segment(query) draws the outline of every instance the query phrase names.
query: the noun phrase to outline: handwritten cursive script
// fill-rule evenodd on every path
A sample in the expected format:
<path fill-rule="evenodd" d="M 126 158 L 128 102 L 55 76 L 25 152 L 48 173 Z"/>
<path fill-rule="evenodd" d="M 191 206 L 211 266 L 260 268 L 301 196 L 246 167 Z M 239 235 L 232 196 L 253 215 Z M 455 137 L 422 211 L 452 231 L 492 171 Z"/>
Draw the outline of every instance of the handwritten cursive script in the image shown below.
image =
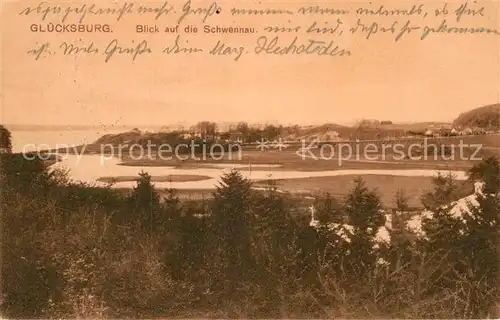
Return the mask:
<path fill-rule="evenodd" d="M 87 3 L 77 6 L 70 4 L 64 5 L 43 1 L 34 6 L 28 6 L 17 12 L 19 17 L 29 16 L 44 22 L 33 22 L 31 18 L 25 32 L 37 33 L 37 44 L 27 44 L 25 52 L 36 61 L 44 59 L 69 56 L 76 57 L 103 56 L 106 63 L 123 57 L 135 61 L 157 54 L 171 57 L 204 55 L 213 59 L 231 59 L 235 61 L 244 61 L 247 55 L 262 57 L 267 55 L 288 56 L 330 57 L 341 58 L 356 56 L 357 42 L 370 41 L 377 38 L 394 40 L 377 42 L 376 45 L 397 45 L 405 41 L 425 41 L 432 37 L 482 37 L 483 41 L 499 35 L 498 27 L 487 17 L 493 11 L 491 6 L 463 0 L 458 2 L 430 3 L 359 4 L 355 3 L 300 6 L 293 4 L 274 3 L 227 7 L 216 1 L 196 2 L 189 0 L 178 2 L 169 0 L 156 3 L 128 2 L 107 4 Z M 59 33 L 66 37 L 63 42 L 54 45 L 43 36 Z M 224 15 L 232 21 L 217 19 Z M 267 16 L 264 22 L 254 18 Z M 136 17 L 126 23 L 128 15 Z M 104 21 L 83 22 L 88 19 Z"/>

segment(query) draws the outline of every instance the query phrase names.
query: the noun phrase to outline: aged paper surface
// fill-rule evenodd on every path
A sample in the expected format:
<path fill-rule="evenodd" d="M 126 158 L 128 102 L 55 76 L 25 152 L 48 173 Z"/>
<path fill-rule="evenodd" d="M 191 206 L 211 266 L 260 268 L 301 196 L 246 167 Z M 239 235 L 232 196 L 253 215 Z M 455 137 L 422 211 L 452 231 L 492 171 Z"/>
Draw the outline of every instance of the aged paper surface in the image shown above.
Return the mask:
<path fill-rule="evenodd" d="M 497 316 L 500 164 L 500 3 L 496 1 L 169 1 L 2 1 L 0 145 L 2 224 L 1 306 L 5 318 L 119 318 L 123 317 L 324 318 L 464 318 Z"/>

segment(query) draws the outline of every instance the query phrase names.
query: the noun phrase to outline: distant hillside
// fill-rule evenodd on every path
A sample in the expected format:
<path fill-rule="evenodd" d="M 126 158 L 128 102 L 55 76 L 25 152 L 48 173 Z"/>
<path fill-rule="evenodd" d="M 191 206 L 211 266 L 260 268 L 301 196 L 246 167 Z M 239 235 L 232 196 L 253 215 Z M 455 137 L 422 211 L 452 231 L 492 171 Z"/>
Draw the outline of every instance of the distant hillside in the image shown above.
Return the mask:
<path fill-rule="evenodd" d="M 97 145 L 129 145 L 137 144 L 144 145 L 150 142 L 157 145 L 165 144 L 169 144 L 176 145 L 180 143 L 184 142 L 182 136 L 177 132 L 151 132 L 141 131 L 136 128 L 133 130 L 116 134 L 108 134 L 104 135 L 97 140 L 92 144 Z"/>
<path fill-rule="evenodd" d="M 500 103 L 498 103 L 474 109 L 464 113 L 460 114 L 454 122 L 454 126 L 465 127 L 478 127 L 486 129 L 500 129 Z"/>

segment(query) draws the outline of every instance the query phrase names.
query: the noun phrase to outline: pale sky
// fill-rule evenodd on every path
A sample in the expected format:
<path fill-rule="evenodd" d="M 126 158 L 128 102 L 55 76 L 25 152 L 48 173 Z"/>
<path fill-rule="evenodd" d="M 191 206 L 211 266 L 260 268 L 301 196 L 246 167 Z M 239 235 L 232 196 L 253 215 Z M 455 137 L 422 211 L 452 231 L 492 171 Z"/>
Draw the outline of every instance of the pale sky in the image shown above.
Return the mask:
<path fill-rule="evenodd" d="M 304 33 L 296 34 L 303 44 L 309 39 L 333 41 L 352 52 L 351 57 L 286 56 L 258 55 L 252 54 L 259 36 L 275 37 L 262 29 L 269 25 L 290 26 L 301 25 L 305 29 L 314 21 L 333 25 L 338 16 L 234 17 L 230 14 L 231 7 L 264 8 L 257 1 L 217 2 L 223 9 L 220 15 L 209 18 L 206 23 L 211 25 L 253 27 L 259 32 L 252 35 L 181 35 L 182 41 L 204 49 L 205 53 L 173 56 L 160 53 L 165 45 L 173 43 L 174 35 L 164 33 L 151 35 L 135 34 L 135 24 L 155 24 L 151 17 L 128 16 L 118 23 L 110 20 L 114 32 L 110 34 L 46 33 L 30 33 L 31 23 L 57 22 L 55 17 L 42 21 L 35 16 L 18 16 L 19 12 L 28 5 L 37 6 L 38 1 L 4 1 L 2 12 L 2 91 L 3 97 L 0 122 L 8 124 L 79 125 L 123 124 L 138 125 L 166 125 L 183 121 L 191 123 L 199 120 L 264 122 L 274 120 L 284 123 L 317 123 L 332 122 L 345 123 L 364 118 L 405 122 L 430 121 L 452 121 L 459 113 L 484 105 L 500 102 L 500 35 L 431 35 L 422 42 L 417 33 L 405 36 L 396 44 L 393 35 L 380 33 L 365 41 L 360 34 L 350 36 L 348 30 L 341 36 L 311 36 Z M 82 38 L 81 43 L 93 42 L 102 50 L 114 37 L 124 44 L 146 39 L 155 52 L 150 56 L 142 56 L 132 63 L 130 57 L 116 57 L 104 64 L 104 56 L 62 56 L 60 50 L 53 56 L 36 61 L 26 53 L 38 43 L 49 42 L 55 52 L 63 41 L 70 42 Z M 500 3 L 484 2 L 486 17 L 465 17 L 458 25 L 451 12 L 448 18 L 450 26 L 500 28 Z M 272 1 L 268 7 L 295 9 L 301 5 L 317 5 L 355 9 L 361 5 L 368 6 L 367 2 L 322 2 Z M 235 47 L 243 46 L 252 53 L 245 54 L 237 62 L 226 56 L 211 56 L 207 53 L 219 39 Z M 442 18 L 434 19 L 434 9 L 443 6 L 441 2 L 428 2 L 429 17 L 423 23 L 419 17 L 412 20 L 417 25 L 438 26 Z M 368 17 L 363 20 L 390 26 L 395 18 Z M 160 28 L 175 25 L 174 16 L 161 18 L 156 23 Z M 342 18 L 349 27 L 358 19 L 352 14 Z M 51 5 L 60 4 L 81 6 L 82 2 L 50 1 Z M 280 35 L 280 44 L 289 44 L 294 35 Z M 106 23 L 105 18 L 88 18 L 87 23 Z M 100 6 L 116 6 L 122 2 L 99 1 Z M 411 3 L 393 2 L 392 7 L 409 8 Z M 188 24 L 203 26 L 199 18 L 193 17 Z M 163 2 L 147 1 L 136 3 L 157 6 Z M 212 3 L 208 1 L 193 1 L 196 7 Z M 390 2 L 373 2 L 373 7 Z M 180 7 L 184 1 L 170 1 Z M 458 7 L 458 1 L 448 3 L 452 7 Z"/>

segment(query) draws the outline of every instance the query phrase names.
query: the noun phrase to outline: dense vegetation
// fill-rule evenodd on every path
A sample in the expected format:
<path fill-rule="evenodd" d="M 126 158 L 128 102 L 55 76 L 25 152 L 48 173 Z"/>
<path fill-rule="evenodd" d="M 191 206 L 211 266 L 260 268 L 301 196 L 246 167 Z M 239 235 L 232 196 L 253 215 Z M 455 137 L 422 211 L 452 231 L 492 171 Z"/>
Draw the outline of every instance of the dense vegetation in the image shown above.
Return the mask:
<path fill-rule="evenodd" d="M 310 217 L 307 212 L 297 215 L 293 203 L 270 187 L 266 193 L 253 192 L 250 183 L 235 171 L 223 176 L 212 200 L 186 203 L 179 201 L 173 189 L 162 202 L 151 182 L 151 176 L 142 173 L 136 187 L 127 195 L 70 181 L 63 172 L 49 172 L 41 161 L 24 159 L 19 155 L 5 153 L 1 155 L 2 311 L 7 318 L 56 318 L 191 317 L 270 318 L 285 317 L 320 317 L 475 318 L 494 317 L 493 308 L 498 298 L 498 253 L 500 166 L 495 158 L 488 159 L 471 170 L 471 177 L 484 180 L 486 196 L 474 210 L 474 216 L 464 221 L 450 217 L 440 206 L 456 199 L 456 187 L 452 179 L 437 177 L 435 188 L 424 195 L 425 206 L 436 211 L 436 218 L 425 222 L 426 238 L 418 238 L 402 228 L 394 228 L 391 244 L 374 246 L 374 231 L 385 223 L 379 197 L 359 180 L 344 202 L 329 196 L 317 200 L 319 228 L 309 226 Z M 353 225 L 354 235 L 348 240 L 327 228 L 333 222 Z M 399 209 L 393 212 L 394 221 L 403 220 L 406 208 L 404 195 L 399 192 L 396 198 Z"/>
<path fill-rule="evenodd" d="M 272 125 L 266 125 L 263 129 L 251 127 L 245 122 L 240 123 L 229 131 L 219 134 L 215 123 L 207 121 L 202 121 L 188 130 L 191 133 L 197 133 L 198 137 L 185 137 L 183 132 L 179 131 L 165 132 L 142 132 L 137 129 L 127 132 L 116 134 L 106 134 L 93 143 L 99 145 L 107 144 L 114 145 L 130 145 L 137 144 L 147 146 L 148 143 L 154 145 L 159 146 L 163 144 L 168 144 L 173 147 L 182 144 L 195 145 L 200 146 L 204 144 L 209 148 L 212 143 L 224 144 L 228 140 L 238 140 L 230 134 L 237 134 L 240 141 L 247 143 L 261 141 L 262 139 L 271 141 L 279 138 L 280 135 L 285 132 L 285 128 Z"/>
<path fill-rule="evenodd" d="M 216 124 L 208 121 L 201 121 L 186 132 L 197 133 L 197 137 L 185 137 L 184 132 L 179 131 L 167 132 L 142 132 L 137 129 L 127 132 L 116 134 L 107 134 L 95 141 L 93 145 L 120 145 L 124 147 L 136 144 L 145 146 L 149 143 L 157 146 L 164 144 L 168 144 L 173 147 L 180 144 L 190 144 L 193 138 L 196 145 L 206 144 L 209 149 L 212 143 L 223 144 L 227 141 L 235 141 L 239 140 L 244 143 L 254 143 L 258 141 L 273 141 L 281 139 L 288 141 L 293 140 L 328 140 L 332 138 L 324 136 L 334 134 L 342 139 L 354 140 L 358 139 L 365 140 L 384 139 L 388 137 L 402 137 L 414 126 L 408 125 L 394 126 L 388 121 L 377 122 L 365 120 L 351 127 L 334 124 L 326 124 L 318 126 L 302 127 L 297 125 L 289 126 L 277 126 L 270 124 L 260 127 L 252 126 L 245 122 L 241 122 L 220 133 Z M 425 131 L 425 125 L 422 130 Z"/>
<path fill-rule="evenodd" d="M 12 152 L 12 148 L 11 135 L 10 131 L 5 128 L 4 126 L 0 125 L 0 153 L 8 153 Z"/>
<path fill-rule="evenodd" d="M 495 130 L 500 129 L 500 103 L 489 105 L 474 109 L 464 113 L 460 114 L 454 122 L 454 125 L 460 127 L 477 127 L 489 130 Z"/>

